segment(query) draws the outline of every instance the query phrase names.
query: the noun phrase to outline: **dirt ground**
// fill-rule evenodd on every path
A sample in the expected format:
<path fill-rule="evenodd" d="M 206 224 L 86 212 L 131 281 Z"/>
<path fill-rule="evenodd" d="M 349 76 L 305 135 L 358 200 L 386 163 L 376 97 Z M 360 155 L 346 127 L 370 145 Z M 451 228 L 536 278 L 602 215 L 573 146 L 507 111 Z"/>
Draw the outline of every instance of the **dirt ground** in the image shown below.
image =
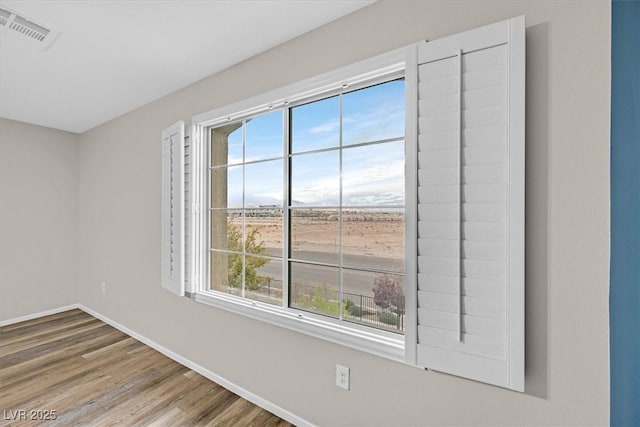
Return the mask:
<path fill-rule="evenodd" d="M 392 218 L 365 220 L 352 219 L 343 222 L 343 250 L 345 254 L 377 256 L 388 258 L 402 258 L 404 254 L 404 225 L 403 218 Z M 317 218 L 300 217 L 292 219 L 292 249 L 325 252 L 337 252 L 339 243 L 339 224 L 336 218 Z M 247 232 L 255 228 L 259 229 L 261 239 L 267 248 L 281 248 L 283 236 L 281 220 L 273 218 L 246 218 Z M 233 220 L 234 224 L 241 227 L 240 220 Z"/>

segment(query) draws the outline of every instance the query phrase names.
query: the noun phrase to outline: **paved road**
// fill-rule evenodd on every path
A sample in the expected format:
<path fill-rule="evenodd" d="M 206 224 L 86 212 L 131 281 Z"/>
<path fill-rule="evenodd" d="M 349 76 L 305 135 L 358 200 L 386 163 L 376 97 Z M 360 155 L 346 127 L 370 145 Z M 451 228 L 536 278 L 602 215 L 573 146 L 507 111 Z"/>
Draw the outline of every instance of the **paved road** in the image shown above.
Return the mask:
<path fill-rule="evenodd" d="M 294 263 L 292 267 L 292 279 L 297 282 L 301 281 L 304 285 L 315 286 L 322 283 L 327 289 L 338 287 L 338 276 L 337 269 L 329 267 L 324 267 L 300 263 Z M 380 274 L 353 270 L 345 270 L 344 277 L 344 292 L 373 296 L 372 290 L 374 278 Z M 365 268 L 369 267 L 380 269 L 394 266 L 394 270 L 402 267 L 402 260 L 388 258 L 358 255 L 344 255 L 344 264 L 357 266 Z M 300 251 L 295 254 L 296 258 L 312 260 L 316 262 L 335 262 L 335 257 L 325 252 Z M 260 272 L 279 279 L 282 275 L 280 263 L 270 262 L 261 268 Z"/>

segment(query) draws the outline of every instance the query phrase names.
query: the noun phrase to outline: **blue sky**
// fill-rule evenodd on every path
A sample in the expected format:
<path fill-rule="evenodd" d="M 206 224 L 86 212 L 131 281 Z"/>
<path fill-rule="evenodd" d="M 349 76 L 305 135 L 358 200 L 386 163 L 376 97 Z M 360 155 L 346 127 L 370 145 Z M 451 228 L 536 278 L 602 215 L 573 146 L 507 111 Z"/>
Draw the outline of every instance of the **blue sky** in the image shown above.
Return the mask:
<path fill-rule="evenodd" d="M 338 147 L 340 142 L 340 100 L 337 96 L 292 108 L 292 199 L 297 203 L 316 206 L 338 205 L 339 199 L 339 154 L 338 150 L 319 153 L 299 154 L 310 150 Z M 398 142 L 362 147 L 347 148 L 343 149 L 343 205 L 404 204 L 404 142 Z M 387 83 L 345 94 L 342 98 L 343 117 L 342 122 L 343 147 L 354 144 L 404 136 L 404 81 L 393 81 Z M 252 161 L 283 156 L 283 110 L 277 110 L 250 120 L 245 127 L 245 155 L 247 161 Z M 245 173 L 246 179 L 245 188 L 247 205 L 282 203 L 283 159 L 246 165 Z M 242 167 L 230 167 L 228 174 L 228 191 L 229 207 L 241 207 L 242 193 Z M 229 164 L 242 162 L 242 127 L 229 135 Z"/>

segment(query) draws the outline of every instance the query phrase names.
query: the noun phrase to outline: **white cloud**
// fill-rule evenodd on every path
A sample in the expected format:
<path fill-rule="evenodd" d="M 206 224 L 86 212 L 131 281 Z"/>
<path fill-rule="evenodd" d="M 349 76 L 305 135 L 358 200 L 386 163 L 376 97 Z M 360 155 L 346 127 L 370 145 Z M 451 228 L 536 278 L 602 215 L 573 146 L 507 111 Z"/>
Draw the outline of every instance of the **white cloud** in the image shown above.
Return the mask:
<path fill-rule="evenodd" d="M 339 186 L 338 175 L 334 176 L 318 176 L 292 184 L 292 199 L 298 202 L 304 203 L 308 205 L 316 205 L 320 206 L 337 205 L 339 201 Z"/>
<path fill-rule="evenodd" d="M 236 156 L 232 154 L 229 154 L 228 159 L 228 164 L 237 164 L 242 163 L 243 159 L 242 160 L 242 156 Z"/>
<path fill-rule="evenodd" d="M 327 122 L 313 127 L 309 129 L 309 132 L 313 134 L 320 134 L 334 132 L 339 129 L 340 123 L 338 119 L 334 119 Z"/>

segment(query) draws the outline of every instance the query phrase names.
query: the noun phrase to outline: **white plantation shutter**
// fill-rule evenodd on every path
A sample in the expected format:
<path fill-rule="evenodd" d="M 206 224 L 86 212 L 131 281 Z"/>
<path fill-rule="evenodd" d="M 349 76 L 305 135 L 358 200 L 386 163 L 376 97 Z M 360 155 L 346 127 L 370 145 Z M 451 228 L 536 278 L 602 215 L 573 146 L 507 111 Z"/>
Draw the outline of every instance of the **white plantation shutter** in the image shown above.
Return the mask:
<path fill-rule="evenodd" d="M 192 204 L 193 200 L 192 191 L 192 160 L 193 162 L 191 137 L 185 134 L 184 141 L 184 169 L 183 173 L 184 179 L 184 263 L 184 273 L 185 291 L 192 292 L 191 273 L 190 265 L 193 251 L 191 247 L 192 243 Z"/>
<path fill-rule="evenodd" d="M 162 264 L 162 286 L 170 291 L 179 295 L 184 295 L 184 250 L 185 246 L 184 235 L 184 122 L 179 122 L 162 131 Z"/>
<path fill-rule="evenodd" d="M 420 366 L 522 391 L 524 386 L 524 58 L 524 16 L 431 42 L 422 42 L 410 51 L 407 73 L 407 87 L 417 92 L 409 96 L 418 106 L 408 109 L 408 124 L 415 127 L 407 130 L 408 150 L 417 149 L 417 171 L 407 174 L 416 186 L 417 252 L 417 293 L 408 292 L 408 300 L 417 306 L 416 328 L 408 332 L 409 355 Z M 412 134 L 417 143 L 409 141 Z"/>

